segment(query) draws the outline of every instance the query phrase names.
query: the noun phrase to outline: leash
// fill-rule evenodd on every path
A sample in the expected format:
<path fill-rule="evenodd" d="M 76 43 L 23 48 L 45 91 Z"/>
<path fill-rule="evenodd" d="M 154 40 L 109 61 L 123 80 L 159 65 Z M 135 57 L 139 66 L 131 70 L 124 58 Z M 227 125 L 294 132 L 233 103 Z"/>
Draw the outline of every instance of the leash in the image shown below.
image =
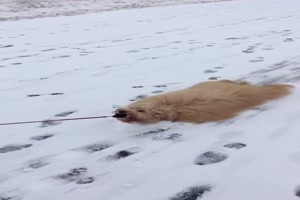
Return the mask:
<path fill-rule="evenodd" d="M 50 120 L 34 121 L 30 121 L 14 122 L 4 123 L 0 123 L 0 126 L 11 125 L 29 124 L 34 123 L 46 123 L 51 122 L 68 121 L 80 120 L 93 119 L 97 119 L 113 117 L 114 116 L 97 116 L 93 117 L 88 117 L 72 118 L 56 119 Z"/>

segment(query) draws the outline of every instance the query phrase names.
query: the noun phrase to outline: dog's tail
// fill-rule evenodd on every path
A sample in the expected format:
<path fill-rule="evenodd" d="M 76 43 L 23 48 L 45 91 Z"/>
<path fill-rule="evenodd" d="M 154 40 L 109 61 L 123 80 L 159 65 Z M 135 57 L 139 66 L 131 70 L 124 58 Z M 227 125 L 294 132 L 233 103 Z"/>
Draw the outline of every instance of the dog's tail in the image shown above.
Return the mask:
<path fill-rule="evenodd" d="M 249 102 L 255 106 L 260 104 L 265 103 L 269 101 L 278 99 L 286 96 L 290 94 L 291 93 L 294 86 L 290 85 L 280 84 L 276 84 L 272 85 L 262 86 L 257 87 L 250 91 L 247 92 L 250 92 L 243 97 L 249 98 L 244 100 L 249 100 Z"/>
<path fill-rule="evenodd" d="M 291 85 L 277 84 L 276 85 L 262 86 L 262 96 L 264 96 L 267 100 L 271 100 L 280 98 L 286 96 L 291 93 L 294 86 Z"/>

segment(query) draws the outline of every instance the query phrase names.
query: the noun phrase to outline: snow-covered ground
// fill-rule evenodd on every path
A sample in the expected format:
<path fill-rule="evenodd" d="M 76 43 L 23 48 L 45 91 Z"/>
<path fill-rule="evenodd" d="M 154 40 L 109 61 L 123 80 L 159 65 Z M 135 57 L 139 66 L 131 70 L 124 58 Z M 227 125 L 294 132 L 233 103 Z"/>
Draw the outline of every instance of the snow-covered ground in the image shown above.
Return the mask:
<path fill-rule="evenodd" d="M 269 82 L 292 83 L 299 86 L 300 69 L 300 2 L 296 0 L 238 0 L 216 3 L 160 7 L 118 11 L 67 17 L 45 18 L 0 23 L 0 123 L 4 122 L 104 115 L 109 115 L 116 107 L 125 105 L 145 95 L 154 95 L 183 88 L 202 81 L 221 78 L 242 79 L 259 84 Z M 121 123 L 112 118 L 104 119 L 9 126 L 0 126 L 0 200 L 78 200 L 82 199 L 95 200 L 246 200 L 295 200 L 300 198 L 300 90 L 298 86 L 291 96 L 243 113 L 239 117 L 220 123 L 210 123 L 197 125 L 165 122 L 152 125 L 130 125 Z"/>
<path fill-rule="evenodd" d="M 114 10 L 129 9 L 137 8 L 152 7 L 172 5 L 188 4 L 199 3 L 207 3 L 225 1 L 232 1 L 230 0 L 79 0 L 42 0 L 44 1 L 36 0 L 0 0 L 0 21 L 14 20 L 36 18 L 53 16 L 66 16 L 82 14 L 102 12 Z"/>

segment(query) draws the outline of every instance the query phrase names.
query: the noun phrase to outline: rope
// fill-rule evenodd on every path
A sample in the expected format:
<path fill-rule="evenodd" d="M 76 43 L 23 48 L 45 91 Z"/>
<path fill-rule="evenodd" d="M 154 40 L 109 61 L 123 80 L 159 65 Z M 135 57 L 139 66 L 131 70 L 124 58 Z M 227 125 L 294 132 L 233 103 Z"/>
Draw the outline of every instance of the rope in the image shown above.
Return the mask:
<path fill-rule="evenodd" d="M 104 118 L 113 117 L 111 116 L 96 116 L 94 117 L 89 117 L 73 118 L 57 119 L 50 120 L 34 121 L 29 121 L 17 122 L 1 123 L 0 122 L 0 126 L 11 125 L 27 124 L 36 123 L 45 123 L 49 122 L 66 121 L 80 120 L 91 119 L 95 119 Z"/>

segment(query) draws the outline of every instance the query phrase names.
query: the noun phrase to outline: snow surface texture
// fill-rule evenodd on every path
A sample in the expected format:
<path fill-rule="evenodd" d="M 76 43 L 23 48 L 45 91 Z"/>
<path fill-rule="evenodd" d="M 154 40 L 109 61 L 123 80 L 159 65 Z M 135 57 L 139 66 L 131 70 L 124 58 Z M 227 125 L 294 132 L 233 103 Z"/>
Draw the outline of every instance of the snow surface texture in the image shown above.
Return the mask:
<path fill-rule="evenodd" d="M 152 7 L 173 5 L 180 4 L 207 3 L 225 1 L 232 1 L 230 0 L 125 0 L 79 0 L 45 0 L 41 1 L 37 0 L 0 0 L 0 21 L 12 20 L 27 19 L 40 17 L 59 16 L 75 15 L 87 13 L 91 13 L 125 9 Z"/>
<path fill-rule="evenodd" d="M 244 0 L 216 3 L 127 10 L 77 16 L 35 19 L 0 23 L 0 121 L 4 122 L 104 115 L 111 114 L 114 109 L 143 97 L 180 89 L 202 81 L 225 78 L 245 80 L 258 84 L 273 83 L 292 83 L 299 86 L 300 66 L 300 0 Z M 121 123 L 112 118 L 105 119 L 8 126 L 0 126 L 0 200 L 65 200 L 69 199 L 110 200 L 295 200 L 300 198 L 300 120 L 299 91 L 297 87 L 293 95 L 248 111 L 233 119 L 218 123 L 194 124 L 164 122 L 152 125 L 130 125 Z"/>

